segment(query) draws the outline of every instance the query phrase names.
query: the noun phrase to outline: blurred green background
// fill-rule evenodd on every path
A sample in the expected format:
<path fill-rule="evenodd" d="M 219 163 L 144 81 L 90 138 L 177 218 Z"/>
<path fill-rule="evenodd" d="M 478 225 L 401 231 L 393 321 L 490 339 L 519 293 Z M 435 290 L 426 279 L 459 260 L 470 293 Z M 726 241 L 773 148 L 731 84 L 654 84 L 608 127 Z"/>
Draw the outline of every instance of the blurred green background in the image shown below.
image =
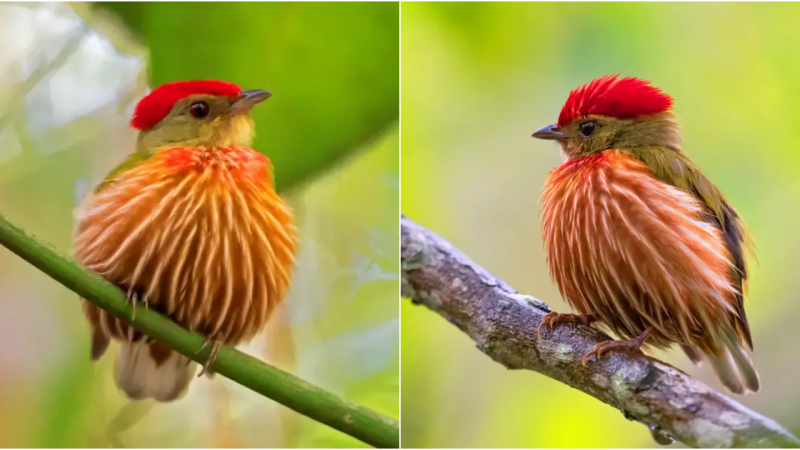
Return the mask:
<path fill-rule="evenodd" d="M 399 135 L 398 130 L 399 74 L 399 4 L 384 3 L 109 3 L 0 4 L 0 212 L 63 252 L 70 252 L 75 208 L 82 197 L 135 146 L 135 135 L 127 123 L 136 101 L 152 86 L 173 80 L 215 78 L 234 82 L 246 89 L 269 88 L 275 96 L 254 110 L 257 132 L 255 147 L 272 158 L 277 186 L 295 209 L 302 239 L 292 289 L 263 334 L 242 349 L 340 395 L 394 417 L 399 417 L 398 282 Z M 288 410 L 219 376 L 195 381 L 186 398 L 170 404 L 128 403 L 112 384 L 112 354 L 93 365 L 89 361 L 89 334 L 76 295 L 8 252 L 0 248 L 0 447 L 365 447 L 360 442 Z"/>
<path fill-rule="evenodd" d="M 736 399 L 800 434 L 800 385 L 797 381 L 800 306 L 798 269 L 800 204 L 800 134 L 798 104 L 800 97 L 800 4 L 783 3 L 404 3 L 402 7 L 402 121 L 402 210 L 409 217 L 445 237 L 481 265 L 522 292 L 543 299 L 559 312 L 568 310 L 548 276 L 539 229 L 540 195 L 546 174 L 561 162 L 558 145 L 529 137 L 538 128 L 555 122 L 570 90 L 604 74 L 619 73 L 648 79 L 675 98 L 675 110 L 683 126 L 684 149 L 728 196 L 752 229 L 758 253 L 746 306 L 755 342 L 754 360 L 763 380 L 760 393 Z M 430 311 L 404 300 L 401 305 L 403 447 L 655 447 L 646 427 L 626 420 L 618 410 L 535 372 L 506 370 L 478 351 L 466 335 Z M 696 369 L 678 349 L 653 354 L 722 391 L 710 368 Z"/>

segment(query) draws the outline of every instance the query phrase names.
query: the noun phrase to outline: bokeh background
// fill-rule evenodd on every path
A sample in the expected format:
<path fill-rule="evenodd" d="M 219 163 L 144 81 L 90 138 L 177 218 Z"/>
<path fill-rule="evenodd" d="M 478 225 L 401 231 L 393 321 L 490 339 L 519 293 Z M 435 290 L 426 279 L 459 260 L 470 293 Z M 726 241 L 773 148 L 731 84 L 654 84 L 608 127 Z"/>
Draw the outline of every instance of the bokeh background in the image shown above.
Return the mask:
<path fill-rule="evenodd" d="M 755 342 L 754 360 L 763 380 L 760 393 L 736 399 L 800 434 L 800 356 L 799 297 L 800 211 L 800 57 L 800 4 L 779 3 L 569 3 L 403 3 L 401 32 L 402 211 L 412 219 L 442 235 L 478 263 L 520 291 L 541 298 L 558 311 L 567 311 L 547 273 L 539 229 L 540 195 L 546 174 L 561 162 L 557 144 L 530 139 L 535 129 L 555 122 L 569 90 L 605 74 L 618 73 L 646 78 L 675 98 L 675 110 L 683 126 L 684 149 L 726 193 L 752 229 L 758 253 L 746 306 Z M 406 300 L 402 302 L 402 439 L 403 447 L 655 447 L 646 427 L 626 420 L 618 410 L 535 372 L 506 370 L 478 351 L 471 340 L 439 316 Z M 696 369 L 678 349 L 654 354 L 718 389 L 724 389 L 708 368 Z"/>
<path fill-rule="evenodd" d="M 173 80 L 214 78 L 235 82 L 246 89 L 269 88 L 275 96 L 254 110 L 258 136 L 254 146 L 272 159 L 277 186 L 297 212 L 302 241 L 290 297 L 273 317 L 264 334 L 243 349 L 317 385 L 393 417 L 398 417 L 398 232 L 399 172 L 398 139 L 399 65 L 398 45 L 399 5 L 386 3 L 315 4 L 311 3 L 139 3 L 135 4 L 23 3 L 0 6 L 0 212 L 62 252 L 70 253 L 75 209 L 81 198 L 134 147 L 135 134 L 127 125 L 134 104 L 152 86 Z M 112 382 L 113 350 L 97 364 L 90 364 L 88 331 L 76 295 L 0 247 L 0 447 L 364 447 L 362 443 L 297 414 L 220 377 L 196 380 L 186 398 L 166 405 L 127 402 Z"/>

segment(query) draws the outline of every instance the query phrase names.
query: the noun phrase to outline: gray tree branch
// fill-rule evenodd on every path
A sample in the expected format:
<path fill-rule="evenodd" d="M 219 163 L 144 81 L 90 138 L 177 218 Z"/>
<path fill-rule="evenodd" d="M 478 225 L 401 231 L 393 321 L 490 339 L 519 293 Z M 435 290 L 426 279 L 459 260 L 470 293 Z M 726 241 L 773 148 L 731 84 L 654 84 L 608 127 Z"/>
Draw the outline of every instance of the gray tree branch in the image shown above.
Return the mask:
<path fill-rule="evenodd" d="M 402 295 L 438 313 L 469 336 L 486 355 L 508 368 L 533 370 L 586 393 L 620 410 L 628 419 L 638 421 L 648 426 L 658 440 L 664 441 L 671 437 L 693 447 L 739 448 L 744 447 L 779 448 L 799 448 L 800 441 L 776 422 L 749 409 L 671 366 L 646 356 L 617 354 L 583 365 L 580 359 L 596 344 L 611 338 L 594 328 L 562 323 L 537 340 L 537 329 L 543 317 L 551 311 L 547 304 L 535 298 L 520 294 L 476 264 L 447 241 L 401 215 Z"/>

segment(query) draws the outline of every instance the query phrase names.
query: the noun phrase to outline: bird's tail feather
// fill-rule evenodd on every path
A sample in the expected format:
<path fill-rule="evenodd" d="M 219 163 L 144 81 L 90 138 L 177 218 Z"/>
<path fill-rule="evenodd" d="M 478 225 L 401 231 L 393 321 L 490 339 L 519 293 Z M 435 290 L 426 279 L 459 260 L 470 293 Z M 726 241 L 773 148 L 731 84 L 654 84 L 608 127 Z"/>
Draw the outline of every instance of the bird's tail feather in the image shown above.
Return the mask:
<path fill-rule="evenodd" d="M 723 341 L 727 347 L 736 366 L 741 380 L 749 391 L 756 392 L 760 389 L 760 378 L 751 359 L 742 345 L 731 330 L 723 334 Z"/>
<path fill-rule="evenodd" d="M 195 363 L 161 343 L 153 342 L 123 342 L 120 346 L 120 351 L 116 361 L 115 370 L 115 381 L 118 387 L 132 400 L 151 398 L 161 402 L 167 402 L 179 399 L 185 394 L 190 383 L 194 377 L 197 367 Z"/>
<path fill-rule="evenodd" d="M 737 370 L 728 348 L 723 348 L 720 355 L 707 355 L 710 361 L 715 373 L 722 383 L 732 392 L 736 394 L 745 394 L 746 390 Z"/>
<path fill-rule="evenodd" d="M 732 331 L 722 331 L 718 339 L 722 347 L 721 355 L 706 355 L 712 366 L 714 371 L 723 384 L 732 392 L 738 394 L 745 394 L 749 392 L 757 392 L 760 388 L 760 379 L 752 361 L 741 344 Z M 685 352 L 694 363 L 700 365 L 699 350 L 689 347 L 684 347 Z"/>
<path fill-rule="evenodd" d="M 692 362 L 694 364 L 699 367 L 702 367 L 704 356 L 702 352 L 697 348 L 685 345 L 681 345 L 681 347 Z"/>

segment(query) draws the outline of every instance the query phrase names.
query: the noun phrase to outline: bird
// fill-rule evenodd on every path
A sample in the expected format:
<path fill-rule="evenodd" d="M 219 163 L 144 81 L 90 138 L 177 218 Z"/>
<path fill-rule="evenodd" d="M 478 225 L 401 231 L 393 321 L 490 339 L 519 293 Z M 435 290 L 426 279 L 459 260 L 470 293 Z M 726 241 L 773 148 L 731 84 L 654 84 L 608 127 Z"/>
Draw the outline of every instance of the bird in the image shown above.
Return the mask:
<path fill-rule="evenodd" d="M 129 125 L 138 132 L 135 150 L 105 177 L 83 202 L 74 240 L 75 259 L 124 291 L 135 312 L 138 304 L 159 312 L 188 330 L 201 333 L 212 346 L 211 356 L 199 374 L 213 374 L 211 369 L 220 345 L 234 345 L 251 340 L 265 325 L 276 305 L 283 300 L 290 285 L 298 237 L 292 209 L 275 193 L 270 158 L 251 148 L 255 126 L 250 109 L 273 95 L 267 90 L 242 90 L 238 85 L 216 79 L 168 82 L 155 88 L 136 104 Z M 112 339 L 120 344 L 113 372 L 116 385 L 131 400 L 153 399 L 164 403 L 183 398 L 198 368 L 189 358 L 136 330 L 131 324 L 82 299 L 82 309 L 91 329 L 91 359 L 96 361 L 105 353 Z"/>
<path fill-rule="evenodd" d="M 547 313 L 537 331 L 551 330 L 559 323 L 597 324 L 606 327 L 623 340 L 600 342 L 582 359 L 583 363 L 616 352 L 637 352 L 650 347 L 665 349 L 677 343 L 695 365 L 707 360 L 724 386 L 735 394 L 755 393 L 760 387 L 760 378 L 745 347 L 753 351 L 753 342 L 744 305 L 748 273 L 747 258 L 755 256 L 749 230 L 726 196 L 682 149 L 680 127 L 673 111 L 673 98 L 644 79 L 614 75 L 599 77 L 571 91 L 555 124 L 534 131 L 533 138 L 557 141 L 562 152 L 562 163 L 548 174 L 541 198 L 542 235 L 549 272 L 563 298 L 577 314 Z"/>

